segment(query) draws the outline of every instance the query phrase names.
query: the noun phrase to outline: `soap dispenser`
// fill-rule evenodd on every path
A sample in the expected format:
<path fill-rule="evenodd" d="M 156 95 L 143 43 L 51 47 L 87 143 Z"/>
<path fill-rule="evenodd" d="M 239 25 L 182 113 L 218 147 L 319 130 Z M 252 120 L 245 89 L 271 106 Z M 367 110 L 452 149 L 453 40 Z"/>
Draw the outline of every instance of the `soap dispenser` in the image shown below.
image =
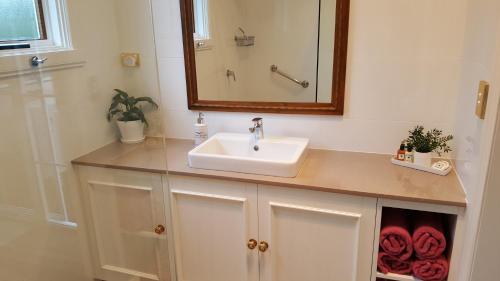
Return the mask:
<path fill-rule="evenodd" d="M 406 155 L 405 147 L 405 143 L 401 143 L 399 150 L 397 151 L 397 155 L 396 159 L 401 161 L 405 161 L 406 159 L 405 153 Z"/>
<path fill-rule="evenodd" d="M 195 130 L 194 135 L 195 141 L 195 145 L 199 145 L 205 141 L 208 137 L 208 130 L 207 125 L 206 125 L 204 120 L 204 116 L 202 112 L 200 112 L 198 116 L 197 121 L 195 125 Z"/>

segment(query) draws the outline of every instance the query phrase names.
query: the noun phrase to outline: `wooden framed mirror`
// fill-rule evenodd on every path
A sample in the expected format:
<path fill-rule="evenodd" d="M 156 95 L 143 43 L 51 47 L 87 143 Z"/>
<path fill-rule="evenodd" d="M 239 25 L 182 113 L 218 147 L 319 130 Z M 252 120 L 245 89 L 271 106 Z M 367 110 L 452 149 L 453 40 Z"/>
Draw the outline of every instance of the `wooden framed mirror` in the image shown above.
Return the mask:
<path fill-rule="evenodd" d="M 343 115 L 346 69 L 350 0 L 301 0 L 297 1 L 283 0 L 254 0 L 250 1 L 236 0 L 180 0 L 188 105 L 189 110 L 240 112 L 258 112 L 300 114 Z"/>

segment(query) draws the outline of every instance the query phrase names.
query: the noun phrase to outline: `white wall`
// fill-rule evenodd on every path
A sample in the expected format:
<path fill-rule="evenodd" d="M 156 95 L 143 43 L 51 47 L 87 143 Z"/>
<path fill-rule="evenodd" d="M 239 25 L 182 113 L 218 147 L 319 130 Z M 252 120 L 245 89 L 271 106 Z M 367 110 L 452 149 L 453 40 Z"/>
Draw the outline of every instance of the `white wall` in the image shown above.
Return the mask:
<path fill-rule="evenodd" d="M 462 66 L 467 0 L 419 1 L 398 1 L 394 0 L 368 1 L 353 0 L 351 4 L 351 12 L 347 74 L 345 115 L 341 117 L 235 113 L 206 113 L 210 134 L 221 131 L 248 132 L 247 128 L 251 125 L 250 119 L 257 115 L 264 116 L 265 129 L 268 134 L 310 137 L 312 147 L 330 149 L 385 153 L 393 153 L 410 128 L 418 124 L 442 128 L 448 133 L 454 132 L 455 106 L 459 90 L 460 66 Z M 161 90 L 165 109 L 166 134 L 170 137 L 181 138 L 191 138 L 196 114 L 187 110 L 187 106 L 179 5 L 177 0 L 153 0 Z"/>
<path fill-rule="evenodd" d="M 497 201 L 500 196 L 500 172 L 500 113 L 497 118 L 496 136 L 495 137 L 486 186 L 484 192 L 481 216 L 477 240 L 476 252 L 474 260 L 471 280 L 492 281 L 497 280 L 500 275 L 500 268 L 497 263 L 500 259 L 500 243 L 498 243 L 500 235 L 500 224 L 498 224 L 498 216 L 500 213 L 500 206 Z"/>
<path fill-rule="evenodd" d="M 466 230 L 462 266 L 464 273 L 469 272 L 474 255 L 479 221 L 491 150 L 496 118 L 499 104 L 500 86 L 500 2 L 493 0 L 469 0 L 467 26 L 460 87 L 456 119 L 457 171 L 467 194 L 468 204 L 466 215 Z M 490 93 L 487 110 L 486 119 L 481 121 L 474 115 L 476 94 L 480 80 L 490 81 Z M 498 279 L 498 275 L 490 275 L 490 279 L 474 278 L 469 280 L 482 280 L 486 281 Z M 488 240 L 480 242 L 486 244 L 498 242 Z M 468 274 L 462 274 L 462 280 L 468 280 Z M 495 261 L 496 265 L 498 268 L 498 261 Z M 494 214 L 497 218 L 499 214 Z"/>
<path fill-rule="evenodd" d="M 152 97 L 159 105 L 161 102 L 158 79 L 158 73 L 154 40 L 154 31 L 152 25 L 152 14 L 150 0 L 113 0 L 115 3 L 115 15 L 119 40 L 118 44 L 120 52 L 133 53 L 140 53 L 140 66 L 136 68 L 120 68 L 123 72 L 124 78 L 122 82 L 123 88 L 127 90 L 130 94 L 137 97 L 142 96 L 147 96 Z M 162 108 L 156 111 L 147 110 L 146 114 L 150 126 L 146 130 L 147 135 L 161 136 L 163 132 Z"/>

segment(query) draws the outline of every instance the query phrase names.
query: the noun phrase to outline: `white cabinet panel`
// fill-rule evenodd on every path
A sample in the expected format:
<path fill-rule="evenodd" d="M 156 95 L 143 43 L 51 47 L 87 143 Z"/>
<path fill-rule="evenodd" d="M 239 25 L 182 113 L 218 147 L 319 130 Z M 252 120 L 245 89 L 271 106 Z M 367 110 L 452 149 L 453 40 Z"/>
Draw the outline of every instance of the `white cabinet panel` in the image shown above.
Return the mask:
<path fill-rule="evenodd" d="M 93 245 L 94 263 L 96 277 L 109 281 L 134 280 L 170 280 L 166 232 L 159 234 L 154 231 L 159 226 L 166 226 L 163 190 L 161 175 L 85 167 L 79 169 L 86 201 L 86 211 L 89 224 L 89 233 Z"/>
<path fill-rule="evenodd" d="M 370 280 L 376 206 L 376 199 L 347 196 L 336 194 L 259 185 L 259 239 L 269 244 L 268 250 L 260 253 L 260 267 L 261 281 L 302 281 L 306 280 L 323 281 L 355 281 Z"/>
<path fill-rule="evenodd" d="M 177 275 L 179 281 L 258 281 L 258 256 L 257 249 L 249 250 L 246 243 L 251 239 L 258 239 L 257 222 L 257 186 L 253 184 L 191 178 L 176 176 L 169 176 L 172 217 L 174 234 Z"/>

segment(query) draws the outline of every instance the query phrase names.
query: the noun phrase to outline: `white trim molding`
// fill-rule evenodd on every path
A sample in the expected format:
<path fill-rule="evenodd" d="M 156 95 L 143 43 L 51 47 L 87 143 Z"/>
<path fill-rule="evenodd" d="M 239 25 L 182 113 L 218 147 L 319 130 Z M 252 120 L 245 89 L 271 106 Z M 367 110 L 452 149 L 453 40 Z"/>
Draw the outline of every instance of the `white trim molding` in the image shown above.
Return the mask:
<path fill-rule="evenodd" d="M 67 9 L 66 0 L 41 0 L 42 3 L 43 13 L 47 39 L 42 40 L 22 41 L 18 41 L 15 43 L 26 43 L 30 44 L 30 48 L 22 49 L 4 50 L 0 51 L 0 57 L 6 57 L 31 54 L 32 55 L 50 52 L 70 50 L 72 49 L 72 44 L 71 40 L 68 16 Z M 12 42 L 7 43 L 12 45 Z"/>

